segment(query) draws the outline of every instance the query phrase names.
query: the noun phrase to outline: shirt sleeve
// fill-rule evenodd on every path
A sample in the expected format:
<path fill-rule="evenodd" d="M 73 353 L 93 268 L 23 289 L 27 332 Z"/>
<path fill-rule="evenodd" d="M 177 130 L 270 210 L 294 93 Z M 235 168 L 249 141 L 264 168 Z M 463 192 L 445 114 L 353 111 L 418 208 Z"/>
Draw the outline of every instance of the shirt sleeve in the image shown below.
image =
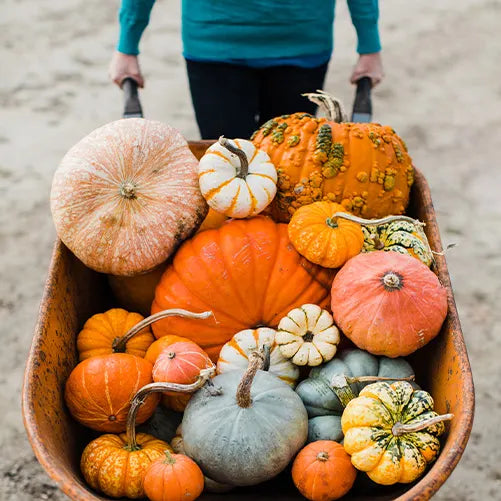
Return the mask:
<path fill-rule="evenodd" d="M 379 11 L 378 0 L 348 0 L 348 4 L 353 24 L 357 33 L 358 41 L 357 52 L 360 54 L 365 54 L 379 52 L 381 48 L 378 25 Z"/>
<path fill-rule="evenodd" d="M 117 50 L 125 54 L 136 55 L 139 53 L 138 46 L 143 32 L 149 22 L 150 14 L 152 8 L 155 0 L 122 0 L 119 13 L 120 35 Z"/>

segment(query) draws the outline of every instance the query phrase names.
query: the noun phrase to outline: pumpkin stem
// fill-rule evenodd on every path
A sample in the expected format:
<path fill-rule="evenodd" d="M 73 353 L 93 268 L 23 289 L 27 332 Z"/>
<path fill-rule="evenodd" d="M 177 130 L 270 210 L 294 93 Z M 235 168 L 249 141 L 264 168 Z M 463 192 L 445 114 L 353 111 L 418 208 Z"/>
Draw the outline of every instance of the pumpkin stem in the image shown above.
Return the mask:
<path fill-rule="evenodd" d="M 269 365 L 270 350 L 269 345 L 264 345 L 264 347 L 258 350 L 255 350 L 249 354 L 249 364 L 238 386 L 236 396 L 237 404 L 242 408 L 246 408 L 250 407 L 252 403 L 251 390 L 252 383 L 258 370 L 263 370 L 266 365 Z"/>
<path fill-rule="evenodd" d="M 126 433 L 127 443 L 126 448 L 129 450 L 139 450 L 136 439 L 136 432 L 135 427 L 137 412 L 150 393 L 155 393 L 169 391 L 184 393 L 192 393 L 205 385 L 215 373 L 215 366 L 201 370 L 197 379 L 194 383 L 188 385 L 165 382 L 157 382 L 148 384 L 139 389 L 133 398 L 128 412 L 126 426 Z"/>
<path fill-rule="evenodd" d="M 136 195 L 136 190 L 137 186 L 131 181 L 127 181 L 122 184 L 121 185 L 119 191 L 121 196 L 127 199 L 133 199 L 137 198 Z"/>
<path fill-rule="evenodd" d="M 329 455 L 327 452 L 323 451 L 318 453 L 316 459 L 323 462 L 327 461 L 329 459 Z"/>
<path fill-rule="evenodd" d="M 385 224 L 396 221 L 406 221 L 414 224 L 418 226 L 426 226 L 426 223 L 420 221 L 407 216 L 401 215 L 393 215 L 378 219 L 367 219 L 356 216 L 349 213 L 340 212 L 336 212 L 333 217 L 337 219 L 337 217 L 352 221 L 362 225 L 380 225 Z"/>
<path fill-rule="evenodd" d="M 335 217 L 330 217 L 332 218 L 327 218 L 326 221 L 327 226 L 328 226 L 334 229 L 338 228 L 338 225 L 336 221 L 335 222 Z"/>
<path fill-rule="evenodd" d="M 446 414 L 440 415 L 427 419 L 417 423 L 409 424 L 403 424 L 399 422 L 395 423 L 392 429 L 392 434 L 397 437 L 404 435 L 408 433 L 418 432 L 433 425 L 443 421 L 451 420 L 455 416 L 452 414 Z"/>
<path fill-rule="evenodd" d="M 346 379 L 349 384 L 356 383 L 374 382 L 385 381 L 404 381 L 411 382 L 415 381 L 415 377 L 416 376 L 412 375 L 408 377 L 398 378 L 393 377 L 375 376 L 368 376 L 350 377 L 346 377 Z"/>
<path fill-rule="evenodd" d="M 176 463 L 176 460 L 171 452 L 167 449 L 164 452 L 166 457 L 164 461 L 163 460 L 164 464 L 170 464 L 172 465 Z"/>
<path fill-rule="evenodd" d="M 317 93 L 305 93 L 301 95 L 306 97 L 326 112 L 328 120 L 339 123 L 344 122 L 348 122 L 348 116 L 345 111 L 344 107 L 339 99 L 336 98 L 322 90 L 317 90 Z"/>
<path fill-rule="evenodd" d="M 383 275 L 381 280 L 386 291 L 391 292 L 396 290 L 400 290 L 403 286 L 403 279 L 402 275 L 397 272 L 389 271 Z"/>
<path fill-rule="evenodd" d="M 220 136 L 218 140 L 219 144 L 234 154 L 239 158 L 240 162 L 240 166 L 237 170 L 236 176 L 240 178 L 244 179 L 248 176 L 248 166 L 249 166 L 247 157 L 244 151 L 231 143 L 229 139 L 225 138 L 224 136 Z"/>
<path fill-rule="evenodd" d="M 113 352 L 118 353 L 122 353 L 126 351 L 126 344 L 131 338 L 146 327 L 159 320 L 172 316 L 177 316 L 194 319 L 206 319 L 213 315 L 212 311 L 208 311 L 200 313 L 195 313 L 182 309 L 169 309 L 158 312 L 144 319 L 131 328 L 124 336 L 115 338 L 113 341 L 112 346 Z"/>

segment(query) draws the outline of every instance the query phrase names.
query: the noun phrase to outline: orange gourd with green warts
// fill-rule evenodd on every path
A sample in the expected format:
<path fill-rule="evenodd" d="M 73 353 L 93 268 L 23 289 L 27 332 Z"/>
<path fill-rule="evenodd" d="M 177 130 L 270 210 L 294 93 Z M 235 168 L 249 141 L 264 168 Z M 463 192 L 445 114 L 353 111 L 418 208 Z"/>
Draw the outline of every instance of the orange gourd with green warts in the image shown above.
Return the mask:
<path fill-rule="evenodd" d="M 404 142 L 391 127 L 372 123 L 348 123 L 339 102 L 325 93 L 308 95 L 312 101 L 322 105 L 328 111 L 328 118 L 316 118 L 306 113 L 296 113 L 271 119 L 263 125 L 253 136 L 254 144 L 268 153 L 277 170 L 278 177 L 277 194 L 270 211 L 276 221 L 287 222 L 299 207 L 318 201 L 325 200 L 340 203 L 348 212 L 368 218 L 404 213 L 408 203 L 410 190 L 414 177 L 414 170 Z"/>

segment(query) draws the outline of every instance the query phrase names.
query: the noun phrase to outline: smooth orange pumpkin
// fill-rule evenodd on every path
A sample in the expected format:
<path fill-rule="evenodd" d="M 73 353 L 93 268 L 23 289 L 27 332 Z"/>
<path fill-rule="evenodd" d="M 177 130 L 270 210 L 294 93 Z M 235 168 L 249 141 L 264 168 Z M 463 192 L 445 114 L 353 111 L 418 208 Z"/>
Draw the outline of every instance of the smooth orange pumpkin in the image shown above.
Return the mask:
<path fill-rule="evenodd" d="M 116 341 L 123 337 L 132 327 L 136 325 L 144 319 L 142 315 L 124 310 L 120 308 L 115 308 L 102 313 L 94 315 L 86 321 L 82 330 L 77 337 L 77 349 L 79 353 L 80 362 L 81 361 L 91 357 L 119 352 Z M 152 344 L 155 338 L 148 326 L 127 341 L 124 347 L 125 352 L 140 357 L 144 357 L 148 348 Z"/>
<path fill-rule="evenodd" d="M 303 496 L 312 501 L 329 501 L 337 499 L 345 495 L 353 486 L 357 473 L 356 469 L 352 466 L 350 457 L 339 443 L 332 441 L 317 441 L 309 444 L 300 451 L 293 463 L 292 472 L 293 482 Z"/>
<path fill-rule="evenodd" d="M 189 341 L 189 339 L 184 337 L 173 335 L 166 335 L 154 341 L 149 347 L 144 357 L 147 360 L 154 366 L 159 354 L 166 348 L 172 344 L 178 342 Z"/>
<path fill-rule="evenodd" d="M 274 118 L 265 123 L 253 136 L 253 142 L 259 148 L 267 152 L 277 169 L 278 178 L 277 193 L 271 212 L 276 221 L 287 222 L 298 208 L 316 201 L 326 200 L 339 203 L 348 211 L 367 218 L 372 218 L 404 213 L 409 199 L 410 188 L 414 179 L 414 170 L 404 142 L 391 127 L 372 123 L 346 123 L 339 102 L 326 94 L 317 94 L 311 99 L 321 104 L 328 113 L 328 118 L 318 118 L 306 113 L 297 113 Z"/>
<path fill-rule="evenodd" d="M 198 162 L 179 131 L 163 123 L 136 118 L 111 122 L 95 130 L 70 149 L 55 172 L 51 192 L 51 207 L 54 223 L 59 237 L 72 252 L 89 267 L 99 272 L 129 276 L 149 271 L 165 261 L 186 238 L 195 232 L 207 213 L 208 207 L 200 192 L 198 180 Z"/>
<path fill-rule="evenodd" d="M 324 202 L 316 202 L 299 208 L 294 214 L 288 226 L 288 232 L 290 240 L 298 252 L 312 262 L 328 268 L 337 268 L 341 266 L 350 258 L 360 253 L 364 242 L 364 235 L 360 224 L 344 219 L 333 217 L 335 213 L 345 210 L 342 205 L 326 201 Z"/>
<path fill-rule="evenodd" d="M 422 262 L 408 255 L 392 252 L 376 251 L 365 254 L 360 254 L 349 260 L 336 276 L 332 284 L 331 303 L 334 320 L 343 333 L 355 343 L 358 347 L 376 355 L 383 355 L 393 358 L 407 355 L 422 347 L 437 335 L 447 314 L 447 291 L 440 283 L 436 275 Z"/>
<path fill-rule="evenodd" d="M 152 364 L 144 359 L 125 353 L 117 353 L 109 355 L 98 356 L 87 359 L 77 365 L 70 374 L 65 387 L 65 400 L 71 414 L 80 423 L 95 430 L 114 433 L 123 432 L 126 428 L 126 420 L 131 401 L 136 392 L 143 386 L 152 382 Z M 146 401 L 139 411 L 137 418 L 139 424 L 144 422 L 152 415 L 159 400 L 159 394 L 149 395 Z"/>
<path fill-rule="evenodd" d="M 227 222 L 219 229 L 205 231 L 196 235 L 181 246 L 157 287 L 152 313 L 173 306 L 198 311 L 211 310 L 213 317 L 203 321 L 173 318 L 158 321 L 152 326 L 155 337 L 171 334 L 188 337 L 200 346 L 216 361 L 222 345 L 231 339 L 236 332 L 261 325 L 276 327 L 281 318 L 293 308 L 305 303 L 313 303 L 325 307 L 329 302 L 329 289 L 334 272 L 312 264 L 298 254 L 289 241 L 286 225 L 274 223 L 270 218 L 260 216 L 247 220 L 235 220 Z"/>
<path fill-rule="evenodd" d="M 150 464 L 145 473 L 144 478 L 144 491 L 149 500 L 154 501 L 190 501 L 199 497 L 203 490 L 204 486 L 204 477 L 201 470 L 194 461 L 187 456 L 182 454 L 173 454 L 166 449 L 164 457 L 161 457 Z"/>
<path fill-rule="evenodd" d="M 217 212 L 213 209 L 209 207 L 209 212 L 199 228 L 197 232 L 200 232 L 211 229 L 216 229 L 220 227 L 228 218 L 228 217 L 223 214 Z"/>

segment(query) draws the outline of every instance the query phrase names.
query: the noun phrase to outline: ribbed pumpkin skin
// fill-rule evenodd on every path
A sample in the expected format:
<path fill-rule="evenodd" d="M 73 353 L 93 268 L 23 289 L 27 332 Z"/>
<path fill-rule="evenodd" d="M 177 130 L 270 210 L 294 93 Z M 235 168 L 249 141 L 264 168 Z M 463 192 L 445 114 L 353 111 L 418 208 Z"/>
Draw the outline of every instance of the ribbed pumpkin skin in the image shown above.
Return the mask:
<path fill-rule="evenodd" d="M 151 313 L 170 308 L 183 308 L 195 312 L 212 311 L 214 317 L 203 320 L 194 320 L 171 317 L 159 321 L 152 325 L 154 334 L 157 338 L 169 334 L 173 334 L 190 338 L 200 346 L 216 361 L 222 345 L 239 331 L 261 325 L 276 327 L 281 318 L 293 308 L 308 302 L 325 307 L 329 301 L 328 291 L 334 273 L 312 264 L 298 254 L 289 241 L 286 225 L 277 224 L 268 218 L 260 216 L 247 220 L 235 220 L 227 222 L 219 229 L 205 231 L 196 235 L 181 246 L 157 287 Z"/>
<path fill-rule="evenodd" d="M 323 118 L 315 118 L 305 112 L 275 118 L 265 123 L 253 136 L 254 144 L 268 153 L 278 172 L 278 191 L 272 206 L 272 215 L 276 221 L 287 222 L 298 207 L 317 201 L 328 200 L 342 204 L 346 210 L 363 217 L 374 218 L 404 213 L 408 203 L 410 188 L 414 179 L 414 170 L 405 145 L 391 127 L 370 123 L 335 123 Z"/>
<path fill-rule="evenodd" d="M 89 267 L 100 272 L 128 276 L 148 271 L 166 260 L 180 243 L 194 232 L 205 216 L 208 209 L 199 189 L 197 172 L 198 162 L 189 149 L 186 141 L 176 129 L 162 123 L 137 118 L 115 121 L 95 130 L 70 149 L 55 172 L 51 192 L 51 210 L 58 235 L 70 250 Z"/>
<path fill-rule="evenodd" d="M 351 464 L 350 457 L 345 451 L 342 445 L 334 441 L 318 441 L 309 444 L 301 450 L 294 461 L 292 469 L 292 476 L 294 483 L 303 496 L 312 501 L 329 501 L 337 499 L 345 495 L 352 487 L 357 475 L 356 469 Z"/>
<path fill-rule="evenodd" d="M 437 335 L 447 314 L 447 293 L 435 274 L 423 263 L 411 256 L 393 252 L 376 251 L 356 256 L 348 261 L 336 276 L 332 285 L 331 304 L 334 320 L 346 336 L 352 340 L 358 347 L 376 355 L 384 355 L 390 357 L 406 356 L 422 347 Z M 401 277 L 401 288 L 388 291 L 382 281 L 391 272 Z"/>
<path fill-rule="evenodd" d="M 153 460 L 163 456 L 165 450 L 172 450 L 168 444 L 149 435 L 139 432 L 136 437 L 140 450 L 130 451 L 126 449 L 127 442 L 125 434 L 116 435 L 108 434 L 99 437 L 88 444 L 81 457 L 81 470 L 87 483 L 95 490 L 116 498 L 127 497 L 133 499 L 144 497 L 143 482 L 144 473 Z"/>
<path fill-rule="evenodd" d="M 65 390 L 65 400 L 72 416 L 83 425 L 98 431 L 111 432 L 116 433 L 125 431 L 127 414 L 130 406 L 130 402 L 137 391 L 143 386 L 152 382 L 152 365 L 142 358 L 123 353 L 93 357 L 78 364 L 71 373 L 66 383 Z M 150 394 L 138 412 L 136 422 L 140 424 L 147 420 L 153 413 L 159 401 L 159 394 Z"/>
<path fill-rule="evenodd" d="M 132 313 L 120 308 L 114 308 L 103 313 L 97 314 L 87 320 L 77 338 L 77 347 L 81 361 L 94 356 L 106 355 L 114 353 L 113 347 L 112 347 L 114 339 L 122 337 L 135 325 L 145 318 L 137 313 Z M 140 332 L 132 337 L 126 344 L 126 353 L 140 357 L 144 357 L 149 347 L 155 339 L 148 326 Z"/>
<path fill-rule="evenodd" d="M 189 339 L 184 337 L 172 335 L 167 335 L 154 341 L 149 347 L 144 357 L 147 360 L 153 365 L 154 365 L 160 353 L 169 346 L 174 343 L 179 342 L 189 341 Z"/>

